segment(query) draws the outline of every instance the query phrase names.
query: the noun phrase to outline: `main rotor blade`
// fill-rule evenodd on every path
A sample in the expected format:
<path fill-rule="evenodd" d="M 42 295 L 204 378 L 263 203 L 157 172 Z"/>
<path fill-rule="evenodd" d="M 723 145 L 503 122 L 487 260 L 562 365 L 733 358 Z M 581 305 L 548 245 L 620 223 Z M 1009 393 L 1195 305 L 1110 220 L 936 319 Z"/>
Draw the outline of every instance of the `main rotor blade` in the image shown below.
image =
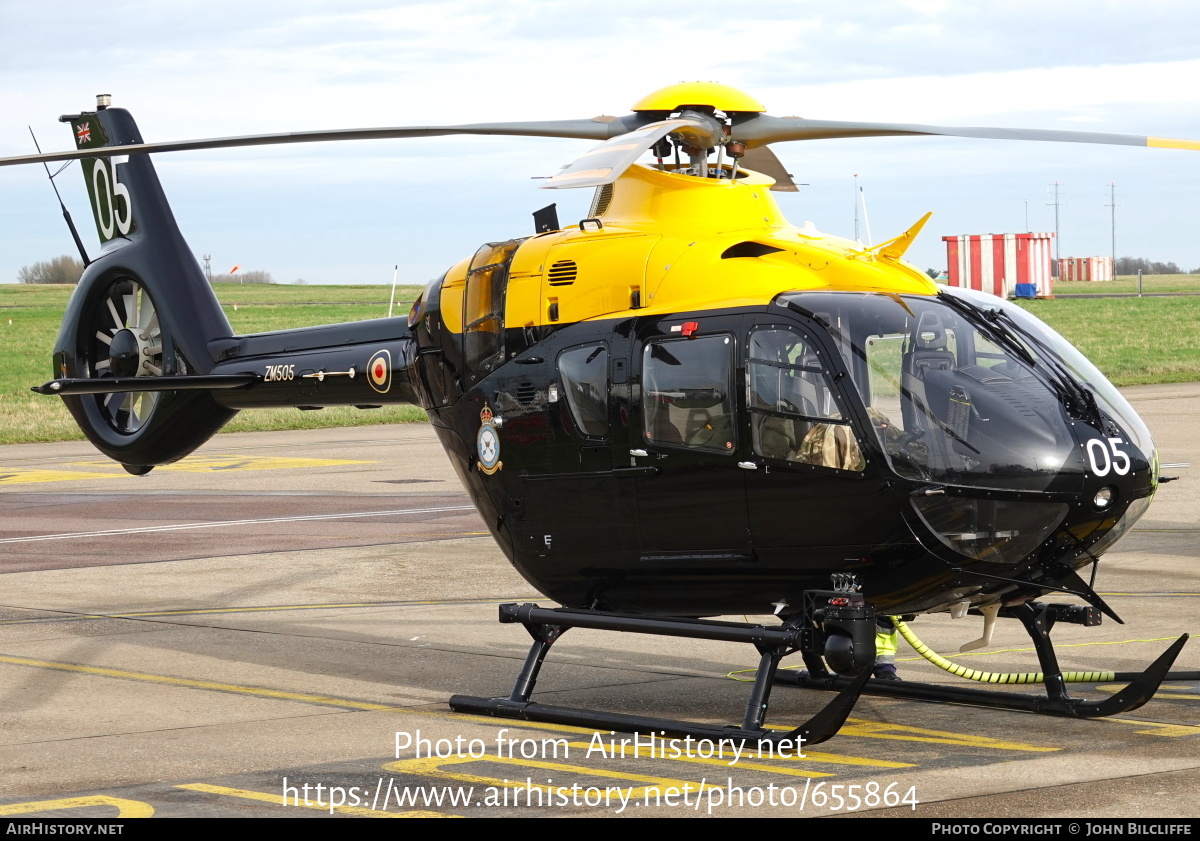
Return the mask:
<path fill-rule="evenodd" d="M 460 135 L 530 136 L 606 140 L 638 129 L 645 117 L 637 113 L 622 117 L 548 121 L 482 123 L 451 126 L 393 127 L 296 132 L 123 145 L 0 158 L 0 166 L 7 166 L 136 153 L 181 151 L 301 143 L 408 138 Z M 949 136 L 987 139 L 1032 140 L 1200 150 L 1200 141 L 1159 137 L 1055 130 L 936 126 L 918 124 L 812 120 L 798 117 L 779 118 L 761 113 L 737 122 L 732 135 L 752 148 L 783 141 L 886 136 Z M 707 127 L 693 122 L 688 125 L 703 132 Z M 761 161 L 756 161 L 760 170 L 767 168 Z M 775 172 L 785 171 L 781 165 Z M 569 186 L 585 186 L 582 182 Z"/>
<path fill-rule="evenodd" d="M 602 118 L 571 120 L 471 124 L 455 126 L 424 126 L 313 131 L 149 143 L 81 149 L 35 155 L 0 158 L 0 166 L 5 166 L 135 153 L 181 151 L 299 143 L 427 137 L 451 135 L 493 135 L 555 137 L 604 140 L 634 128 L 640 120 L 637 114 L 621 118 Z"/>
<path fill-rule="evenodd" d="M 676 118 L 651 123 L 613 138 L 582 155 L 540 186 L 544 189 L 553 189 L 600 186 L 614 182 L 649 148 L 670 133 L 680 133 L 684 139 L 700 148 L 710 148 L 720 142 L 720 138 L 714 136 L 714 126 L 700 119 Z M 722 130 L 718 124 L 715 129 Z"/>
<path fill-rule="evenodd" d="M 734 138 L 753 146 L 786 141 L 885 136 L 944 136 L 989 139 L 1048 141 L 1200 150 L 1200 141 L 1155 137 L 1102 133 L 1037 129 L 1019 129 L 984 127 L 954 127 L 896 123 L 879 123 L 812 120 L 798 117 L 780 118 L 767 115 L 756 115 L 734 127 Z"/>

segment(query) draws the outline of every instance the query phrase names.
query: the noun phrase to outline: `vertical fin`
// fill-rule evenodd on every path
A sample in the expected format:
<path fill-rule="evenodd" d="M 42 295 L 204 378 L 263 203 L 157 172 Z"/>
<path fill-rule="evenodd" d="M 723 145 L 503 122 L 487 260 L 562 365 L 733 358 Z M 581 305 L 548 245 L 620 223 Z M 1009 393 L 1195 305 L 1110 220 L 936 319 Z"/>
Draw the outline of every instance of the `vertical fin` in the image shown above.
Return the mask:
<path fill-rule="evenodd" d="M 932 215 L 932 212 L 928 212 L 902 234 L 892 239 L 886 241 L 871 249 L 880 257 L 896 260 L 900 259 L 910 246 Z"/>
<path fill-rule="evenodd" d="M 128 186 L 120 180 L 125 173 L 117 168 L 130 160 L 128 154 L 109 157 L 83 158 L 80 162 L 98 235 L 103 246 L 117 237 L 127 237 L 136 231 L 131 196 Z M 68 117 L 77 148 L 96 148 L 130 142 L 141 143 L 141 137 L 133 126 L 133 138 L 113 137 L 113 126 L 106 113 L 98 110 Z M 132 120 L 128 120 L 128 126 L 132 126 Z"/>
<path fill-rule="evenodd" d="M 80 285 L 89 288 L 93 278 L 119 274 L 137 282 L 154 303 L 160 322 L 169 325 L 176 356 L 185 360 L 190 374 L 208 374 L 215 361 L 207 345 L 210 341 L 231 336 L 233 332 L 203 272 L 179 230 L 149 154 L 134 152 L 80 160 L 97 235 L 102 247 L 85 272 Z M 63 116 L 59 120 L 70 125 L 76 149 L 91 149 L 142 144 L 144 139 L 129 111 L 100 102 L 95 110 Z"/>

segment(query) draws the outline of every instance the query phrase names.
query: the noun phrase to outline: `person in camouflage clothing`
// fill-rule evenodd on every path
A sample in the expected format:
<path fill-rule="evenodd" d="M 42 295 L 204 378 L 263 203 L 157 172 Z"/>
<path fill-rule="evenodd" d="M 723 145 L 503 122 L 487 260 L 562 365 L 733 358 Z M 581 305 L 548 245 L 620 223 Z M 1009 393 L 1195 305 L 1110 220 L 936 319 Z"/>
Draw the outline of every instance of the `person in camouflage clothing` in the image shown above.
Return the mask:
<path fill-rule="evenodd" d="M 805 463 L 859 472 L 865 468 L 865 459 L 850 427 L 844 424 L 823 423 L 814 425 L 805 436 L 799 447 L 797 460 Z"/>
<path fill-rule="evenodd" d="M 859 472 L 865 468 L 866 461 L 849 425 L 824 423 L 814 425 L 805 436 L 798 449 L 796 460 L 806 463 Z M 899 447 L 899 440 L 903 433 L 880 410 L 868 407 L 868 413 L 885 446 L 892 445 Z"/>

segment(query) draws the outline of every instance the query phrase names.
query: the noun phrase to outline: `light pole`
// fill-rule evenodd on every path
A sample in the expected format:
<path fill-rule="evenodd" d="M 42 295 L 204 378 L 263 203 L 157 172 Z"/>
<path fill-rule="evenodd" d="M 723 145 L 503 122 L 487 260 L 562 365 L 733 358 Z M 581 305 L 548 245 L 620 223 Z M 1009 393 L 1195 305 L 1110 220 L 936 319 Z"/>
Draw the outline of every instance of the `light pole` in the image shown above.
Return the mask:
<path fill-rule="evenodd" d="M 1052 184 L 1054 202 L 1048 202 L 1047 205 L 1053 205 L 1055 213 L 1055 263 L 1053 275 L 1057 278 L 1061 278 L 1061 266 L 1060 262 L 1061 258 L 1060 233 L 1060 183 L 1056 181 Z"/>
<path fill-rule="evenodd" d="M 854 234 L 855 242 L 860 242 L 859 227 L 859 204 L 858 173 L 853 174 L 854 182 Z"/>
<path fill-rule="evenodd" d="M 1116 207 L 1115 194 L 1115 182 L 1110 182 L 1110 197 L 1107 205 L 1111 210 L 1111 248 L 1112 270 L 1112 279 L 1116 280 L 1116 265 L 1115 232 L 1115 211 Z"/>

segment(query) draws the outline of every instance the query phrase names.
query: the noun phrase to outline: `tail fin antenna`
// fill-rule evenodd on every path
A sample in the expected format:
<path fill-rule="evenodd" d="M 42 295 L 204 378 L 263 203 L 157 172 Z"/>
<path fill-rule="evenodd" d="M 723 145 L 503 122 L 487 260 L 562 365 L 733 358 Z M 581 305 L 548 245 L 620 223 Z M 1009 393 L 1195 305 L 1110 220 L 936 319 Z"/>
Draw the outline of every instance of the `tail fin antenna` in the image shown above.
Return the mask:
<path fill-rule="evenodd" d="M 85 268 L 89 265 L 91 261 L 71 216 L 63 201 L 54 179 L 56 175 L 62 172 L 66 165 L 62 166 L 56 173 L 51 174 L 47 164 L 43 162 L 46 173 L 62 210 L 64 218 L 79 252 Z M 41 148 L 30 125 L 29 130 L 38 154 L 41 154 Z"/>

